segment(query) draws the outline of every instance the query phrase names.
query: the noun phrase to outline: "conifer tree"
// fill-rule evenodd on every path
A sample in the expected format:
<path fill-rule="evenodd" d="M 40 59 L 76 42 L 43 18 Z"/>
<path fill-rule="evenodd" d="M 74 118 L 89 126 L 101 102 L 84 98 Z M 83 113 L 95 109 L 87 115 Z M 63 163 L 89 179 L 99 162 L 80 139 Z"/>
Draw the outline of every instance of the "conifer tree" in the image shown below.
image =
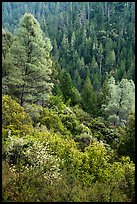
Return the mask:
<path fill-rule="evenodd" d="M 101 43 L 100 44 L 98 50 L 98 54 L 99 68 L 99 72 L 101 75 L 102 70 L 102 66 L 103 56 L 103 47 Z"/>
<path fill-rule="evenodd" d="M 63 70 L 60 76 L 60 86 L 59 86 L 63 94 L 65 101 L 66 101 L 71 98 L 71 91 L 73 87 L 73 86 L 70 74 L 65 70 Z"/>
<path fill-rule="evenodd" d="M 50 79 L 52 63 L 50 56 L 50 52 L 52 48 L 50 41 L 51 40 L 47 38 L 43 39 L 43 33 L 38 22 L 31 13 L 25 13 L 21 19 L 18 27 L 15 32 L 14 36 L 14 40 L 10 48 L 9 54 L 7 56 L 7 61 L 11 64 L 10 75 L 5 80 L 9 89 L 9 94 L 12 94 L 20 99 L 20 103 L 22 106 L 25 101 L 34 102 L 44 103 L 44 102 L 50 93 L 52 88 L 52 83 L 50 83 Z"/>
<path fill-rule="evenodd" d="M 79 92 L 74 86 L 72 82 L 72 80 L 70 74 L 65 70 L 63 70 L 60 77 L 60 82 L 59 87 L 63 94 L 65 102 L 70 101 L 72 105 L 74 105 L 78 103 L 81 103 L 81 96 Z"/>
<path fill-rule="evenodd" d="M 76 39 L 76 37 L 74 31 L 72 34 L 71 41 L 71 46 L 74 50 Z"/>
<path fill-rule="evenodd" d="M 87 74 L 86 79 L 85 79 L 81 93 L 81 94 L 83 101 L 83 106 L 85 110 L 93 115 L 95 110 L 95 99 L 93 90 L 93 86 L 92 86 L 89 74 Z"/>
<path fill-rule="evenodd" d="M 93 56 L 91 64 L 92 73 L 94 73 L 98 72 L 98 66 L 97 62 L 95 58 L 95 56 Z"/>
<path fill-rule="evenodd" d="M 3 29 L 2 30 L 2 77 L 6 76 L 8 74 L 8 70 L 9 68 L 8 64 L 6 60 L 6 55 L 8 54 L 9 50 L 10 46 L 11 48 L 12 42 L 12 34 L 10 32 Z"/>
<path fill-rule="evenodd" d="M 80 91 L 81 89 L 81 85 L 82 81 L 78 71 L 77 69 L 74 73 L 74 84 L 76 88 Z"/>
<path fill-rule="evenodd" d="M 107 66 L 107 70 L 109 73 L 112 69 L 116 59 L 114 50 L 111 51 L 106 53 L 105 62 L 106 68 Z"/>

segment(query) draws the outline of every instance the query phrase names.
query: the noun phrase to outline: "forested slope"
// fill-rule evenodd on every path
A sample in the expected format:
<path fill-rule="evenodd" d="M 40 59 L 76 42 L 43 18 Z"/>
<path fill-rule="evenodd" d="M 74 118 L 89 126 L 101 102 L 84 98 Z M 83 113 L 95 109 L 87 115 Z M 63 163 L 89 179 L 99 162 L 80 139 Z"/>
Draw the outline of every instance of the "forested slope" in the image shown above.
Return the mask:
<path fill-rule="evenodd" d="M 135 201 L 135 101 L 135 34 L 134 3 L 129 2 L 33 2 L 3 2 L 2 7 L 2 111 L 2 158 L 3 178 L 2 189 L 4 202 L 71 202 L 128 202 Z"/>

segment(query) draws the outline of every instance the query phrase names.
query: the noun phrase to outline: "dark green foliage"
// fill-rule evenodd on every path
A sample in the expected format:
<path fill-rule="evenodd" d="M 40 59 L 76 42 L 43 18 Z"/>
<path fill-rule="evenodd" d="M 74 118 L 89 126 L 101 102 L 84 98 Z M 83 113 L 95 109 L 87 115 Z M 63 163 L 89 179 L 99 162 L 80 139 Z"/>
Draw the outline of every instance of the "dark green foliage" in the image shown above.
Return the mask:
<path fill-rule="evenodd" d="M 83 106 L 86 111 L 90 113 L 94 116 L 95 115 L 96 107 L 96 99 L 95 94 L 93 90 L 93 87 L 91 83 L 89 75 L 87 73 L 86 79 L 85 79 L 81 93 L 81 94 L 83 101 Z"/>
<path fill-rule="evenodd" d="M 71 75 L 74 74 L 75 69 L 81 70 L 79 66 L 76 67 L 77 60 L 75 60 L 75 57 L 79 59 L 83 57 L 85 65 L 89 67 L 92 61 L 95 57 L 98 64 L 98 73 L 105 75 L 106 70 L 108 72 L 112 71 L 116 73 L 119 68 L 116 62 L 119 62 L 123 60 L 127 67 L 128 75 L 127 77 L 134 79 L 133 72 L 131 75 L 131 68 L 129 62 L 130 57 L 134 56 L 135 28 L 135 22 L 134 15 L 135 17 L 134 3 L 129 3 L 123 2 L 121 13 L 119 9 L 121 8 L 120 2 L 114 2 L 110 5 L 107 3 L 99 2 L 101 3 L 92 2 L 89 4 L 83 2 L 80 4 L 70 3 L 68 2 L 67 4 L 63 2 L 58 4 L 57 2 L 49 3 L 51 2 L 32 2 L 31 4 L 27 3 L 16 3 L 12 2 L 8 4 L 3 3 L 3 28 L 8 28 L 11 32 L 15 28 L 24 12 L 31 12 L 38 20 L 46 36 L 48 37 L 50 36 L 53 46 L 53 53 L 60 63 L 62 68 L 66 67 L 69 71 Z M 120 80 L 124 73 L 122 69 L 117 75 L 118 80 Z M 85 72 L 80 76 L 84 79 Z M 16 10 L 18 7 L 18 13 Z M 130 47 L 130 53 L 128 48 Z M 76 56 L 76 51 L 78 55 Z"/>
<path fill-rule="evenodd" d="M 2 89 L 2 101 L 2 202 L 135 202 L 135 196 L 135 91 L 135 18 L 134 2 L 19 2 L 2 2 L 2 9 Z"/>
<path fill-rule="evenodd" d="M 2 77 L 8 76 L 10 68 L 10 64 L 8 63 L 6 59 L 6 55 L 8 54 L 9 50 L 10 46 L 11 47 L 13 39 L 12 38 L 12 34 L 9 32 L 3 29 L 2 30 Z M 5 95 L 7 92 L 7 86 L 4 86 L 4 84 L 2 84 L 4 89 Z"/>
<path fill-rule="evenodd" d="M 127 125 L 126 130 L 124 137 L 122 137 L 122 138 L 119 145 L 118 150 L 118 154 L 122 155 L 126 155 L 130 156 L 130 157 L 135 163 L 135 116 L 134 114 L 136 113 L 132 113 L 129 117 Z"/>
<path fill-rule="evenodd" d="M 63 97 L 65 102 L 70 101 L 71 104 L 73 105 L 77 104 L 81 102 L 81 97 L 79 92 L 74 86 L 72 82 L 70 74 L 65 70 L 64 69 L 61 73 L 60 78 L 60 82 L 59 87 L 63 94 Z"/>

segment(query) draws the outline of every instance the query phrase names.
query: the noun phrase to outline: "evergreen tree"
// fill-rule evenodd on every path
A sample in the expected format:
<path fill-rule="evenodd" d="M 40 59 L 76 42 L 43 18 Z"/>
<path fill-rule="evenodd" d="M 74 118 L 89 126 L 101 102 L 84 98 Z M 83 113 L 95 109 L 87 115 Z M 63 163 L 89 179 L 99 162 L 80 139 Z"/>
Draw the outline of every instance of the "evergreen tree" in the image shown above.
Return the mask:
<path fill-rule="evenodd" d="M 3 29 L 2 30 L 2 58 L 5 59 L 6 55 L 8 53 L 10 46 L 11 48 L 12 40 L 12 34 L 10 32 Z"/>
<path fill-rule="evenodd" d="M 93 90 L 93 85 L 92 87 L 90 77 L 87 73 L 86 79 L 85 79 L 81 93 L 81 94 L 83 101 L 83 106 L 86 111 L 92 114 L 94 114 L 96 108 L 95 107 L 95 98 Z"/>
<path fill-rule="evenodd" d="M 10 48 L 10 51 L 6 59 L 11 65 L 10 74 L 5 80 L 5 84 L 6 83 L 9 89 L 9 94 L 12 94 L 20 99 L 20 103 L 22 106 L 25 101 L 45 103 L 44 102 L 51 91 L 52 85 L 50 81 L 52 62 L 50 58 L 50 52 L 52 48 L 49 38 L 43 38 L 43 34 L 39 24 L 32 14 L 26 13 L 21 19 L 18 27 L 14 35 L 14 40 Z"/>
<path fill-rule="evenodd" d="M 66 34 L 64 34 L 62 40 L 61 47 L 62 45 L 61 50 L 62 56 L 66 61 L 67 63 L 69 61 L 70 53 L 70 52 L 69 48 L 70 50 L 68 38 Z"/>
<path fill-rule="evenodd" d="M 74 84 L 76 88 L 80 91 L 81 89 L 82 81 L 78 71 L 77 69 L 74 73 Z"/>
<path fill-rule="evenodd" d="M 8 76 L 8 71 L 9 67 L 7 62 L 6 59 L 6 55 L 8 54 L 9 50 L 10 46 L 11 48 L 12 40 L 12 34 L 10 32 L 6 31 L 3 29 L 2 30 L 2 77 L 6 76 L 7 74 Z"/>
<path fill-rule="evenodd" d="M 38 19 L 41 19 L 40 26 L 41 24 L 41 28 L 43 32 L 44 36 L 49 38 L 48 29 L 46 21 L 44 15 L 43 15 Z"/>
<path fill-rule="evenodd" d="M 100 75 L 102 71 L 102 67 L 103 55 L 103 47 L 101 43 L 100 44 L 98 50 L 98 55 L 99 69 L 99 70 Z"/>
<path fill-rule="evenodd" d="M 98 72 L 98 66 L 97 62 L 95 58 L 95 56 L 93 56 L 91 64 L 91 69 L 93 74 L 94 73 Z"/>
<path fill-rule="evenodd" d="M 115 65 L 115 61 L 116 59 L 114 50 L 113 50 L 109 52 L 107 52 L 105 59 L 105 64 L 107 68 L 107 71 L 110 72 L 113 68 L 114 63 Z"/>
<path fill-rule="evenodd" d="M 71 43 L 69 44 L 71 44 L 71 48 L 74 49 L 75 48 L 76 38 L 75 33 L 73 31 L 71 39 Z"/>
<path fill-rule="evenodd" d="M 65 70 L 63 70 L 60 76 L 60 85 L 59 86 L 63 94 L 65 101 L 69 100 L 71 98 L 71 94 L 72 92 L 71 91 L 73 87 L 73 86 L 70 74 Z"/>
<path fill-rule="evenodd" d="M 124 60 L 122 60 L 117 64 L 119 64 L 117 70 L 117 78 L 120 82 L 121 81 L 124 73 L 126 71 L 125 64 Z"/>
<path fill-rule="evenodd" d="M 81 97 L 79 92 L 74 86 L 72 82 L 72 80 L 70 74 L 65 70 L 63 70 L 60 76 L 60 82 L 59 86 L 61 91 L 62 91 L 65 102 L 70 101 L 71 104 L 74 105 L 81 102 Z"/>
<path fill-rule="evenodd" d="M 85 78 L 85 64 L 83 56 L 82 58 L 78 58 L 77 65 L 76 63 L 79 73 L 79 74 L 82 80 L 83 79 Z"/>
<path fill-rule="evenodd" d="M 59 59 L 59 55 L 57 43 L 56 38 L 53 42 L 53 50 L 52 51 L 57 61 Z"/>

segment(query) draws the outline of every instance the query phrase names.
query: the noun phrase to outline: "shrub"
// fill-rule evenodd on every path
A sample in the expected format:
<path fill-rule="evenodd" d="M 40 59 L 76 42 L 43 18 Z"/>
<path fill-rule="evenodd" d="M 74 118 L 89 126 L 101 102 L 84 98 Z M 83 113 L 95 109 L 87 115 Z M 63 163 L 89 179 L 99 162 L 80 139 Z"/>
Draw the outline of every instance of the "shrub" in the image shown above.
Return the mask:
<path fill-rule="evenodd" d="M 71 137 L 71 134 L 69 130 L 67 130 L 67 129 L 62 122 L 57 112 L 54 110 L 46 108 L 43 108 L 43 110 L 40 115 L 39 122 L 40 124 L 45 125 L 46 125 L 47 128 L 52 131 L 60 133 L 63 135 Z"/>
<path fill-rule="evenodd" d="M 9 96 L 7 95 L 3 95 L 2 98 L 2 121 L 3 133 L 3 137 L 7 137 L 8 136 L 8 132 L 10 132 L 10 134 L 14 134 L 15 135 L 19 134 L 24 135 L 28 133 L 31 133 L 33 128 L 32 126 L 32 122 L 29 116 L 24 110 L 24 108 L 19 105 L 21 104 L 19 104 Z"/>
<path fill-rule="evenodd" d="M 27 112 L 30 117 L 32 121 L 34 126 L 39 122 L 40 115 L 43 110 L 43 107 L 39 105 L 34 104 L 30 104 L 26 103 L 24 104 L 24 108 L 26 112 L 26 114 Z"/>
<path fill-rule="evenodd" d="M 39 141 L 35 138 L 30 137 L 32 136 L 27 136 L 20 138 L 16 137 L 18 136 L 13 136 L 11 137 L 9 136 L 6 141 L 6 145 L 5 149 L 6 155 L 6 160 L 10 162 L 9 163 L 16 165 L 22 168 L 22 166 L 24 166 L 29 169 L 31 168 L 38 174 L 43 174 L 45 178 L 46 177 L 52 178 L 53 176 L 58 177 L 59 166 L 60 160 L 55 156 L 54 152 L 51 152 L 49 148 L 48 142 L 45 142 Z"/>

